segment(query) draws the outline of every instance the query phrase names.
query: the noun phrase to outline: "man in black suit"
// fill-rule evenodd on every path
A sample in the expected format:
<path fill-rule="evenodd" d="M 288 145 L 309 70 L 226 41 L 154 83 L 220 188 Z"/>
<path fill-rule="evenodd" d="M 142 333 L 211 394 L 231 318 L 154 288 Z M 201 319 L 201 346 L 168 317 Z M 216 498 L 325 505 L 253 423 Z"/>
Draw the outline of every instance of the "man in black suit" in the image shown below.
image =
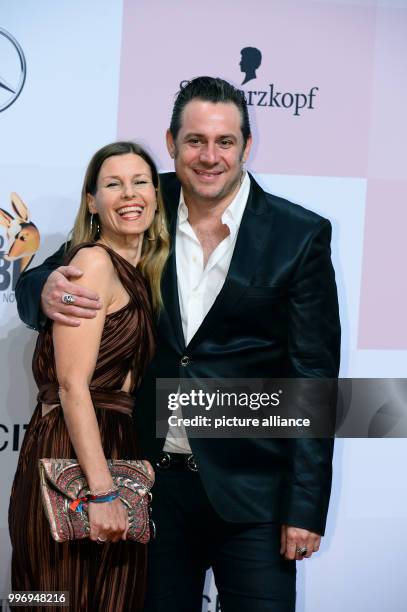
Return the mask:
<path fill-rule="evenodd" d="M 330 256 L 331 225 L 326 219 L 264 191 L 243 168 L 253 142 L 244 94 L 220 78 L 200 77 L 186 84 L 176 99 L 167 140 L 168 149 L 175 162 L 175 172 L 160 176 L 173 244 L 162 285 L 164 305 L 158 324 L 157 352 L 139 392 L 135 413 L 136 427 L 145 455 L 158 467 L 153 509 L 159 535 L 151 545 L 146 612 L 199 612 L 206 569 L 212 566 L 223 612 L 292 612 L 295 607 L 295 560 L 307 559 L 318 549 L 325 527 L 331 484 L 333 442 L 329 439 L 188 439 L 181 428 L 171 428 L 164 443 L 155 436 L 155 378 L 337 378 L 339 367 L 340 329 L 335 281 Z M 98 297 L 71 282 L 81 272 L 69 267 L 57 268 L 62 258 L 62 249 L 41 266 L 22 275 L 16 289 L 19 312 L 25 323 L 38 326 L 39 312 L 68 324 L 80 324 L 80 317 L 94 315 Z M 75 305 L 61 304 L 64 292 L 74 295 Z"/>

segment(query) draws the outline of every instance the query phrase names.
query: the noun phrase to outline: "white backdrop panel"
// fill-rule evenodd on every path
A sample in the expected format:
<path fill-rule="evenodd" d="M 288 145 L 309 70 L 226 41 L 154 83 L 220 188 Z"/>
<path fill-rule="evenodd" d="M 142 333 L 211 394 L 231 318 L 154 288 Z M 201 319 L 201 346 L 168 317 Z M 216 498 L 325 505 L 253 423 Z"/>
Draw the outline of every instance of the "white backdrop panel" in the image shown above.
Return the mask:
<path fill-rule="evenodd" d="M 33 263 L 38 264 L 65 240 L 77 208 L 84 169 L 91 154 L 100 146 L 116 138 L 122 41 L 122 2 L 109 0 L 65 1 L 2 0 L 0 7 L 0 26 L 12 33 L 24 49 L 27 61 L 27 81 L 21 96 L 13 106 L 0 114 L 0 207 L 9 210 L 9 193 L 16 190 L 26 203 L 43 240 Z M 406 601 L 404 544 L 407 540 L 405 466 L 407 462 L 406 440 L 341 440 L 336 443 L 332 500 L 327 531 L 320 553 L 310 562 L 298 564 L 298 612 L 403 612 Z M 343 331 L 342 375 L 368 377 L 406 377 L 406 351 L 386 350 L 361 350 L 357 348 L 361 275 L 366 207 L 366 178 L 272 175 L 271 171 L 257 176 L 264 188 L 313 209 L 331 219 L 333 226 L 333 259 L 337 275 Z M 29 420 L 36 394 L 31 374 L 31 358 L 36 336 L 19 322 L 11 285 L 0 293 L 0 389 L 0 476 L 4 494 L 0 498 L 0 595 L 8 589 L 10 552 L 7 524 L 8 493 L 14 473 L 24 425 Z M 143 92 L 143 83 L 138 80 L 137 66 L 163 62 L 166 47 L 176 33 L 177 23 L 168 24 L 169 40 L 154 40 L 154 20 L 160 19 L 160 2 L 149 2 L 151 21 L 141 24 L 151 32 L 151 45 L 143 56 L 134 58 L 134 79 L 136 91 Z M 170 160 L 162 155 L 164 133 L 147 140 L 153 153 L 159 150 L 162 169 L 171 170 Z M 156 121 L 147 102 L 135 112 L 134 126 Z M 215 612 L 216 591 L 209 575 L 206 591 L 212 601 L 202 609 Z M 347 2 L 320 0 L 319 4 L 375 6 L 374 0 Z M 176 91 L 183 68 L 173 62 L 174 75 L 172 91 Z M 381 0 L 379 5 L 406 8 L 405 0 L 390 1 Z M 195 23 L 192 3 L 191 12 L 182 16 L 186 23 Z M 136 9 L 147 7 L 145 0 L 133 0 Z M 153 76 L 160 91 L 160 74 L 158 69 Z M 283 53 L 298 53 L 288 46 Z M 390 53 L 387 58 L 390 72 L 392 63 Z M 247 2 L 238 3 L 240 13 Z M 217 58 L 212 57 L 207 65 L 212 66 Z M 189 56 L 187 64 L 193 63 L 195 57 Z M 197 49 L 201 64 L 203 54 Z M 263 11 L 266 4 L 259 2 Z"/>

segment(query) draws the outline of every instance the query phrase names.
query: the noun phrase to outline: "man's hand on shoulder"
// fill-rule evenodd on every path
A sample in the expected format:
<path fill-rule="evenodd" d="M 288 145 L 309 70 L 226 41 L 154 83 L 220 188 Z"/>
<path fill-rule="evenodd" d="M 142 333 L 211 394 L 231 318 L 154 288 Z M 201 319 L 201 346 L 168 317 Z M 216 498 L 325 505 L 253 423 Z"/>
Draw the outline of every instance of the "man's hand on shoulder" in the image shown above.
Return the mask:
<path fill-rule="evenodd" d="M 41 295 L 41 307 L 44 314 L 49 318 L 60 323 L 70 326 L 80 326 L 80 318 L 93 318 L 101 307 L 98 295 L 93 291 L 81 285 L 75 284 L 71 279 L 80 278 L 84 272 L 78 268 L 69 264 L 69 266 L 60 266 L 50 274 L 43 288 Z M 69 295 L 73 296 L 73 303 L 69 304 L 63 302 L 63 295 Z"/>
<path fill-rule="evenodd" d="M 286 525 L 282 525 L 281 530 L 281 544 L 280 553 L 288 560 L 295 560 L 299 561 L 305 558 L 310 558 L 313 553 L 318 551 L 320 546 L 321 537 L 319 534 L 300 528 Z M 306 548 L 307 552 L 304 554 L 299 553 L 296 549 Z"/>

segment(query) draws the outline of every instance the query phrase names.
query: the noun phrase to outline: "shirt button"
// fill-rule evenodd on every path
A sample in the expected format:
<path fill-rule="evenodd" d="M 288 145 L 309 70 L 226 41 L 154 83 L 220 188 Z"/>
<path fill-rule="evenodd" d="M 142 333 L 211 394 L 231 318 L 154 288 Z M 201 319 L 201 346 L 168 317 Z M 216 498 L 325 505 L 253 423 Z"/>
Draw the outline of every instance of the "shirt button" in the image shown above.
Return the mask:
<path fill-rule="evenodd" d="M 188 356 L 183 356 L 180 361 L 180 364 L 185 367 L 186 366 L 190 363 L 190 360 Z"/>

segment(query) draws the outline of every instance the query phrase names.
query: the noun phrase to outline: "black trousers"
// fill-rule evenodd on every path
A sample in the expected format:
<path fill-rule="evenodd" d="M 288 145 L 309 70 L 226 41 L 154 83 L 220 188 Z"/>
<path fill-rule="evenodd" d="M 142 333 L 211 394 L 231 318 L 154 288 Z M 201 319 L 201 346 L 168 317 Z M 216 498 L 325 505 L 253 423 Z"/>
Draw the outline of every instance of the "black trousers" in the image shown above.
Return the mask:
<path fill-rule="evenodd" d="M 274 523 L 235 524 L 224 521 L 214 511 L 207 497 L 198 473 L 185 470 L 176 471 L 157 471 L 152 504 L 153 517 L 157 527 L 157 538 L 149 544 L 149 565 L 147 581 L 147 592 L 144 612 L 202 612 L 203 590 L 206 570 L 212 566 L 222 612 L 295 612 L 295 586 L 296 572 L 295 561 L 286 561 L 280 554 L 280 526 Z"/>

